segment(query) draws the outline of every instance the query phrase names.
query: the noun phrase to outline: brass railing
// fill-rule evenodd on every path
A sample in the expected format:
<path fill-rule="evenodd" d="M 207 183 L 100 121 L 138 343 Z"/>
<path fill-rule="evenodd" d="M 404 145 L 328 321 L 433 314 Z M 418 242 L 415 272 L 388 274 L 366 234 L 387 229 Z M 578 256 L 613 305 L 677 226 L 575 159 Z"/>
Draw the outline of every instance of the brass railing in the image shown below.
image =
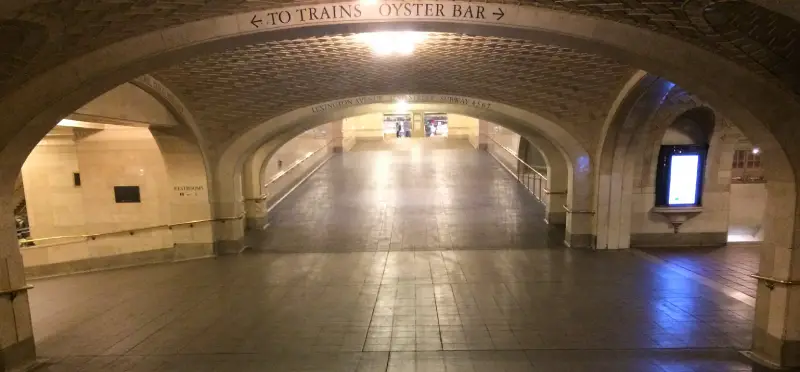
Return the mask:
<path fill-rule="evenodd" d="M 566 205 L 562 205 L 562 208 L 569 214 L 594 214 L 594 211 L 590 210 L 574 210 L 570 208 L 570 207 Z"/>
<path fill-rule="evenodd" d="M 487 138 L 502 149 L 510 154 L 515 159 L 527 169 L 512 171 L 519 182 L 534 195 L 537 199 L 543 203 L 547 204 L 547 200 L 543 196 L 551 193 L 556 195 L 546 188 L 548 178 L 538 171 L 532 166 L 517 156 L 515 152 L 497 141 L 491 135 L 486 135 Z"/>
<path fill-rule="evenodd" d="M 777 285 L 789 286 L 796 285 L 800 284 L 800 281 L 795 281 L 779 279 L 771 277 L 764 276 L 757 274 L 749 274 L 749 276 L 758 280 L 764 283 L 767 288 L 772 289 Z"/>
<path fill-rule="evenodd" d="M 264 189 L 268 188 L 268 187 L 276 182 L 281 178 L 295 169 L 301 164 L 321 151 L 329 147 L 334 141 L 330 140 L 324 145 L 317 149 L 307 154 L 303 157 L 295 161 L 289 165 L 286 169 L 279 172 L 272 177 L 263 185 Z M 261 202 L 269 198 L 269 194 L 262 194 L 261 196 L 255 197 L 246 198 L 245 201 L 256 202 Z"/>
<path fill-rule="evenodd" d="M 19 288 L 7 289 L 0 289 L 0 296 L 7 296 L 12 300 L 14 300 L 19 293 L 26 292 L 31 289 L 34 288 L 33 285 L 26 285 L 24 286 Z"/>
<path fill-rule="evenodd" d="M 138 232 L 165 228 L 170 230 L 175 227 L 188 226 L 192 227 L 197 224 L 216 222 L 224 222 L 243 219 L 246 215 L 243 213 L 238 216 L 195 220 L 169 224 L 164 224 L 128 229 L 118 230 L 94 234 L 82 234 L 59 236 L 31 239 L 21 239 L 19 242 L 21 248 L 30 247 L 46 247 L 78 243 L 83 241 L 94 240 L 99 237 L 126 234 L 133 235 Z M 66 242 L 59 242 L 43 246 L 35 245 L 28 245 L 42 242 L 55 241 L 58 240 L 73 240 Z"/>

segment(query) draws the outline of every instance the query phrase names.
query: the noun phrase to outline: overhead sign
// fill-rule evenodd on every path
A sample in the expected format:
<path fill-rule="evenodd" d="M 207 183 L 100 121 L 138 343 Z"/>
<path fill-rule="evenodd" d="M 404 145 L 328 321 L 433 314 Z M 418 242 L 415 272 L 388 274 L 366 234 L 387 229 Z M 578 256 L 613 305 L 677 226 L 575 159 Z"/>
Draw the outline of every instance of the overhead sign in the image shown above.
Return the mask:
<path fill-rule="evenodd" d="M 316 24 L 324 24 L 365 21 L 410 20 L 428 20 L 451 21 L 482 23 L 511 23 L 517 7 L 514 5 L 460 2 L 420 1 L 415 2 L 387 1 L 373 4 L 355 3 L 321 4 L 296 7 L 271 9 L 240 16 L 239 20 L 240 24 L 245 25 L 253 30 L 257 30 Z"/>
<path fill-rule="evenodd" d="M 442 95 L 431 95 L 423 94 L 421 95 L 384 95 L 368 96 L 345 99 L 324 103 L 311 108 L 312 113 L 320 113 L 334 109 L 371 104 L 385 103 L 390 104 L 402 100 L 408 103 L 438 103 L 460 105 L 480 109 L 490 109 L 492 104 L 489 102 L 460 96 Z"/>

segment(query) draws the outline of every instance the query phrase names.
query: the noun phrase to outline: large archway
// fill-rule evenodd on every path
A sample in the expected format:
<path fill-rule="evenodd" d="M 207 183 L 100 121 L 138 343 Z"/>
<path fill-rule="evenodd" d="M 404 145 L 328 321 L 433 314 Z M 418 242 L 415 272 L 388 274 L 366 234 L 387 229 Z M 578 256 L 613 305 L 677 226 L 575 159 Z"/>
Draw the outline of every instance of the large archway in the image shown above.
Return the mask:
<path fill-rule="evenodd" d="M 9 124 L 0 129 L 2 141 L 0 179 L 13 180 L 22 162 L 38 140 L 61 118 L 101 93 L 138 75 L 193 56 L 250 44 L 302 37 L 323 37 L 344 33 L 406 28 L 435 32 L 471 33 L 482 37 L 532 41 L 605 56 L 658 75 L 692 92 L 742 128 L 746 135 L 763 149 L 769 179 L 768 222 L 765 226 L 765 253 L 775 265 L 762 266 L 766 275 L 789 279 L 793 271 L 793 253 L 789 248 L 795 245 L 796 176 L 793 165 L 800 163 L 800 151 L 796 149 L 793 120 L 800 115 L 800 107 L 793 89 L 792 55 L 772 48 L 766 54 L 771 57 L 778 56 L 776 66 L 789 66 L 783 74 L 754 65 L 748 53 L 732 52 L 719 44 L 705 50 L 696 37 L 676 37 L 677 33 L 648 31 L 634 25 L 621 23 L 618 18 L 606 19 L 567 13 L 565 8 L 553 10 L 524 5 L 487 4 L 482 12 L 473 7 L 470 18 L 464 18 L 469 3 L 454 3 L 463 13 L 441 17 L 436 3 L 429 4 L 434 18 L 425 12 L 386 18 L 378 6 L 372 11 L 360 10 L 356 19 L 302 21 L 304 8 L 296 7 L 251 13 L 242 8 L 224 8 L 209 14 L 226 14 L 217 17 L 189 16 L 190 23 L 179 25 L 173 17 L 169 23 L 153 23 L 141 28 L 151 32 L 146 34 L 120 32 L 112 37 L 110 32 L 97 44 L 82 44 L 49 65 L 44 64 L 29 68 L 27 75 L 14 76 L 0 103 L 0 113 Z M 695 22 L 703 16 L 710 20 L 699 27 L 735 35 L 745 32 L 748 25 L 734 24 L 735 30 L 724 30 L 720 24 L 725 22 L 707 2 L 684 4 L 681 11 L 694 16 L 687 22 L 697 29 Z M 228 133 L 202 149 L 212 163 L 227 163 L 240 170 L 241 160 L 227 159 L 221 148 L 241 133 L 234 123 L 223 123 L 215 133 Z M 769 311 L 764 311 L 760 323 L 769 323 L 771 341 L 791 325 L 783 313 L 768 321 Z M 16 259 L 13 251 L 4 251 L 10 289 L 20 284 Z M 790 295 L 788 287 L 760 296 L 761 303 L 786 303 Z M 780 15 L 767 14 L 784 32 L 795 26 Z M 772 347 L 764 353 L 780 360 L 783 354 Z M 3 11 L 22 11 L 26 6 L 4 5 Z M 461 88 L 444 92 L 454 94 L 473 94 L 469 89 Z M 43 43 L 35 34 L 27 45 L 41 47 Z M 485 95 L 486 99 L 510 103 L 510 98 Z M 215 212 L 218 216 L 236 208 L 232 203 Z M 3 184 L 1 195 L 11 195 L 13 185 Z M 13 246 L 10 232 L 3 240 L 6 246 Z M 318 102 L 342 97 L 330 96 L 313 98 Z M 302 101 L 296 101 L 283 110 L 297 109 Z M 213 182 L 219 185 L 228 181 L 226 174 Z M 285 13 L 295 15 L 283 23 L 281 15 Z M 21 26 L 4 24 L 4 28 L 17 30 Z M 3 198 L 3 210 L 10 209 L 9 202 Z M 59 53 L 40 53 L 43 59 Z M 616 106 L 608 117 L 617 117 Z M 776 76 L 785 80 L 783 85 L 775 80 Z M 589 14 L 600 15 L 600 11 L 590 10 Z M 580 144 L 591 153 L 593 148 Z M 3 231 L 11 231 L 4 223 Z M 629 96 L 625 91 L 620 100 Z"/>
<path fill-rule="evenodd" d="M 225 151 L 216 165 L 215 188 L 218 202 L 217 207 L 224 214 L 236 215 L 245 211 L 244 193 L 242 183 L 245 161 L 264 144 L 276 139 L 281 139 L 269 148 L 273 151 L 280 147 L 278 143 L 286 141 L 307 130 L 323 124 L 353 116 L 374 112 L 383 112 L 390 110 L 398 98 L 406 99 L 410 110 L 423 110 L 428 109 L 466 115 L 500 124 L 524 136 L 545 137 L 560 152 L 568 171 L 567 205 L 576 210 L 587 210 L 591 208 L 592 194 L 592 168 L 588 154 L 579 143 L 558 125 L 535 114 L 500 103 L 466 97 L 437 95 L 380 95 L 348 98 L 309 106 L 272 119 L 237 138 Z M 570 214 L 567 219 L 567 231 L 575 241 L 588 242 L 591 231 L 591 214 Z M 239 251 L 244 231 L 244 222 L 240 224 L 228 224 L 218 243 L 223 251 Z"/>

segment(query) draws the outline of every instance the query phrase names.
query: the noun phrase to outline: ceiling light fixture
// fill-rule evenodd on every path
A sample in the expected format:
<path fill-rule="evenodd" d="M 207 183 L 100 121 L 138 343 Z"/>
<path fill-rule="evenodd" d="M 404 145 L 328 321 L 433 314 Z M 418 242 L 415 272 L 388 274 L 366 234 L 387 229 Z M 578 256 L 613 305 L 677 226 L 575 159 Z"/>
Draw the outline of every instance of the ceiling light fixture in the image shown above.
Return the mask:
<path fill-rule="evenodd" d="M 355 39 L 369 46 L 375 54 L 382 56 L 386 56 L 395 54 L 400 55 L 408 55 L 412 54 L 418 44 L 427 39 L 428 34 L 424 32 L 402 31 L 398 32 L 380 32 L 356 34 Z"/>
<path fill-rule="evenodd" d="M 395 112 L 400 113 L 404 113 L 408 112 L 409 108 L 409 103 L 405 100 L 398 100 L 395 104 Z"/>
<path fill-rule="evenodd" d="M 755 146 L 752 150 L 752 154 L 759 154 L 760 152 L 760 148 L 756 147 Z"/>

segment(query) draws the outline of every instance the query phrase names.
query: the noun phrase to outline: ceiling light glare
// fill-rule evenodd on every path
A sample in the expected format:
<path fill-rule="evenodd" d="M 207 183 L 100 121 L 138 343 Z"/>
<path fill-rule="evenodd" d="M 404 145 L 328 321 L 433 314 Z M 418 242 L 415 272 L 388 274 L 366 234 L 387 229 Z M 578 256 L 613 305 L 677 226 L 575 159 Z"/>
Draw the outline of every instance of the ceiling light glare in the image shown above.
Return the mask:
<path fill-rule="evenodd" d="M 398 100 L 395 104 L 395 111 L 398 113 L 405 113 L 409 110 L 409 105 L 407 101 L 403 100 Z"/>
<path fill-rule="evenodd" d="M 368 5 L 373 5 L 377 4 L 377 0 L 360 0 L 360 4 L 370 6 Z"/>
<path fill-rule="evenodd" d="M 401 31 L 399 32 L 380 32 L 356 34 L 354 39 L 369 46 L 375 54 L 380 56 L 399 55 L 408 55 L 412 54 L 418 44 L 427 39 L 428 34 L 424 32 Z"/>
<path fill-rule="evenodd" d="M 756 147 L 752 149 L 752 154 L 759 154 L 760 152 L 760 148 Z"/>

